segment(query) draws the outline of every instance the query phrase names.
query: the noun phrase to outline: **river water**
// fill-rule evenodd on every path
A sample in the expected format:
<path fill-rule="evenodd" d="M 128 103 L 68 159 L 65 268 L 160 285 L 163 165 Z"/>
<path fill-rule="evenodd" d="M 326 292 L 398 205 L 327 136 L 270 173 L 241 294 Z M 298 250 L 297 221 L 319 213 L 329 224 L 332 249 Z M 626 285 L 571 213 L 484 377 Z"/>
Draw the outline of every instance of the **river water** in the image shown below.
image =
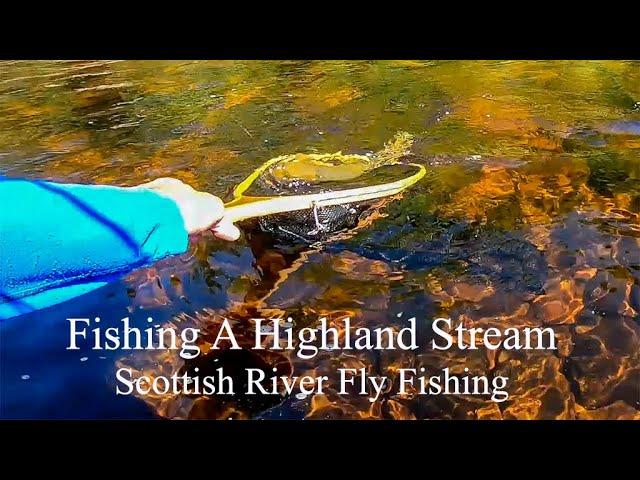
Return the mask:
<path fill-rule="evenodd" d="M 231 189 L 265 160 L 288 153 L 374 153 L 401 131 L 414 136 L 410 160 L 427 166 L 427 177 L 402 197 L 381 207 L 375 220 L 359 227 L 352 235 L 317 246 L 280 245 L 249 229 L 237 243 L 229 244 L 207 236 L 194 240 L 187 255 L 167 259 L 76 301 L 0 324 L 2 359 L 2 416 L 9 418 L 457 418 L 639 418 L 640 406 L 640 63 L 616 61 L 32 61 L 0 62 L 0 175 L 82 183 L 134 185 L 168 175 L 227 199 Z M 173 352 L 68 351 L 68 316 L 95 316 L 98 311 L 105 327 L 127 316 L 141 326 L 151 316 L 157 325 L 198 326 L 214 338 L 223 317 L 231 319 L 246 345 L 252 340 L 248 320 L 253 316 L 292 316 L 294 329 L 310 325 L 323 315 L 336 324 L 348 316 L 356 326 L 404 328 L 406 315 L 417 316 L 421 347 L 416 351 L 325 352 L 308 361 L 287 353 L 213 352 L 199 359 L 200 368 L 275 368 L 283 374 L 333 375 L 338 367 L 358 368 L 396 380 L 400 368 L 422 368 L 434 374 L 447 367 L 453 373 L 509 377 L 509 399 L 497 405 L 485 395 L 416 396 L 391 388 L 373 403 L 354 392 L 342 396 L 332 379 L 322 395 L 213 397 L 186 395 L 115 396 L 115 371 L 124 367 L 151 377 L 196 368 Z M 554 352 L 430 350 L 430 319 L 441 316 L 475 327 L 553 327 L 560 347 Z"/>

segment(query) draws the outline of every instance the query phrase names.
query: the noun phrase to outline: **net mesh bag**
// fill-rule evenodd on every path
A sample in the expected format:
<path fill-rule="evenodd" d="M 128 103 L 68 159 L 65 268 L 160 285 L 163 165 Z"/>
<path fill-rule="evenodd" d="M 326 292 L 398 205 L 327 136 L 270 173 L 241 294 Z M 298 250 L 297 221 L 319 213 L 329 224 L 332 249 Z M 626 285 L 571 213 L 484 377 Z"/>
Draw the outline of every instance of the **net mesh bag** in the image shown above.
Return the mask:
<path fill-rule="evenodd" d="M 243 198 L 267 199 L 272 198 L 284 198 L 291 211 L 258 216 L 257 223 L 260 230 L 274 236 L 277 241 L 313 243 L 327 240 L 337 233 L 354 228 L 370 211 L 375 201 L 375 191 L 379 192 L 377 198 L 386 196 L 386 192 L 396 192 L 398 184 L 412 184 L 424 171 L 416 171 L 416 165 L 401 162 L 411 146 L 412 138 L 406 134 L 397 134 L 393 141 L 385 145 L 384 149 L 374 155 L 346 155 L 339 152 L 331 154 L 299 154 L 286 155 L 270 160 L 245 181 L 239 190 L 240 194 L 235 202 L 241 202 Z M 323 201 L 311 202 L 309 208 L 299 208 L 298 203 L 302 197 L 320 193 Z M 363 189 L 373 193 L 374 199 L 355 194 Z M 395 185 L 396 189 L 390 189 L 388 185 Z"/>

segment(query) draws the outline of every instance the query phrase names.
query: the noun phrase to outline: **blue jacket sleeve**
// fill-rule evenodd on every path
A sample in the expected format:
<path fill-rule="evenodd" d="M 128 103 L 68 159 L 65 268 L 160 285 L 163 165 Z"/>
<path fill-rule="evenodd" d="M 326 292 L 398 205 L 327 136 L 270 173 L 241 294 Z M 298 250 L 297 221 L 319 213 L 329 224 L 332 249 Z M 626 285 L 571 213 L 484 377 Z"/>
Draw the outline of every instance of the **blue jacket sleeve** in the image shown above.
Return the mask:
<path fill-rule="evenodd" d="M 185 252 L 188 245 L 188 235 L 178 208 L 173 201 L 151 191 L 105 186 L 78 185 L 0 178 L 0 319 L 6 318 L 49 306 L 94 289 L 133 269 L 170 255 Z"/>

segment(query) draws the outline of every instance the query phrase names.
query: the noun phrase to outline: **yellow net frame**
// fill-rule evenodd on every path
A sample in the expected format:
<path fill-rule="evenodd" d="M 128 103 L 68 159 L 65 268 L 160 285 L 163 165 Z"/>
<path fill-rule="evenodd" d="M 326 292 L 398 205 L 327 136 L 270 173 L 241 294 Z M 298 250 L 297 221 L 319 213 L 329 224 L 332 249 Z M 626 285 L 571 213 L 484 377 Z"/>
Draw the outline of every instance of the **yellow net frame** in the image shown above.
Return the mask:
<path fill-rule="evenodd" d="M 283 196 L 244 196 L 244 193 L 268 167 L 292 157 L 289 155 L 273 158 L 257 169 L 235 188 L 232 193 L 233 199 L 225 205 L 225 217 L 232 222 L 263 216 L 327 206 L 332 206 L 375 199 L 394 195 L 403 191 L 413 185 L 425 176 L 426 170 L 424 166 L 412 163 L 401 165 L 406 165 L 416 168 L 416 173 L 406 178 L 389 183 L 321 193 Z M 369 157 L 361 156 L 363 161 L 370 162 Z M 349 157 L 356 157 L 354 154 Z"/>

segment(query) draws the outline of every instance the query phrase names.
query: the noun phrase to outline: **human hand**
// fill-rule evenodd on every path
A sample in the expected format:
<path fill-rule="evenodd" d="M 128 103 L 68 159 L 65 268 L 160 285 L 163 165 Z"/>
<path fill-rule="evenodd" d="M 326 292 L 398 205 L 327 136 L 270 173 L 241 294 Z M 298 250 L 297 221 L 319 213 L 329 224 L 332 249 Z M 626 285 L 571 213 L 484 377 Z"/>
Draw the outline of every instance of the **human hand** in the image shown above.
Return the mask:
<path fill-rule="evenodd" d="M 221 199 L 211 194 L 198 191 L 178 179 L 172 178 L 161 178 L 131 188 L 152 190 L 172 200 L 176 203 L 183 218 L 186 230 L 190 235 L 210 230 L 219 238 L 231 241 L 237 240 L 240 236 L 240 230 L 229 221 L 224 219 L 224 205 Z"/>

